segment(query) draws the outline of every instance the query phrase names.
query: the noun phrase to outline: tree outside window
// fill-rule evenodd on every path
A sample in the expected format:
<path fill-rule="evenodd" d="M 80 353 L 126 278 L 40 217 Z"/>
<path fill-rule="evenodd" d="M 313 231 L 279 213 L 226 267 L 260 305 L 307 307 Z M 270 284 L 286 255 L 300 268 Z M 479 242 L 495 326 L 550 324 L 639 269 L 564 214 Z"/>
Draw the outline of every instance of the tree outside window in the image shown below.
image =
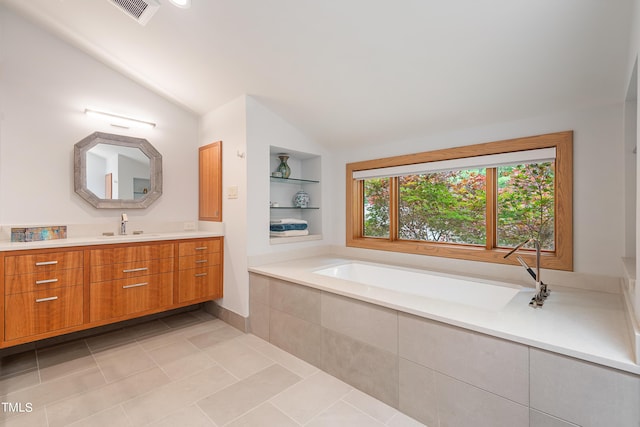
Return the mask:
<path fill-rule="evenodd" d="M 399 177 L 399 239 L 485 245 L 486 237 L 485 225 L 486 203 L 486 176 L 485 169 L 479 170 L 451 171 Z"/>
<path fill-rule="evenodd" d="M 504 166 L 497 168 L 498 178 L 497 183 L 498 191 L 491 194 L 497 194 L 497 224 L 487 224 L 486 215 L 487 200 L 486 181 L 486 169 L 438 172 L 434 173 L 399 177 L 398 230 L 398 239 L 486 246 L 487 228 L 496 227 L 499 247 L 511 248 L 531 237 L 538 239 L 545 250 L 554 250 L 554 169 L 552 161 L 547 163 Z M 365 236 L 389 238 L 389 214 L 390 206 L 389 183 L 391 178 L 375 178 L 364 181 Z"/>

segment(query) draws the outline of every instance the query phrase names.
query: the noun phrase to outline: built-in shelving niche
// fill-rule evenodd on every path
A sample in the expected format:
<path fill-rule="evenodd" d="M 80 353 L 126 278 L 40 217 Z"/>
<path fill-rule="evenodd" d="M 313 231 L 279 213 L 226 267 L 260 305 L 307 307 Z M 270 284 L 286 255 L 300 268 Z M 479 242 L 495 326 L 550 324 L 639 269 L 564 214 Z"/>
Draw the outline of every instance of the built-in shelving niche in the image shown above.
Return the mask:
<path fill-rule="evenodd" d="M 314 154 L 293 150 L 284 147 L 270 146 L 269 173 L 275 172 L 280 163 L 279 154 L 284 153 L 289 155 L 288 164 L 291 170 L 291 176 L 286 179 L 269 176 L 270 184 L 270 219 L 296 218 L 308 221 L 309 236 L 287 237 L 270 237 L 270 244 L 290 243 L 313 240 L 318 240 L 322 238 L 321 192 L 321 156 Z M 309 207 L 305 208 L 294 207 L 293 197 L 300 190 L 306 191 L 310 197 Z"/>

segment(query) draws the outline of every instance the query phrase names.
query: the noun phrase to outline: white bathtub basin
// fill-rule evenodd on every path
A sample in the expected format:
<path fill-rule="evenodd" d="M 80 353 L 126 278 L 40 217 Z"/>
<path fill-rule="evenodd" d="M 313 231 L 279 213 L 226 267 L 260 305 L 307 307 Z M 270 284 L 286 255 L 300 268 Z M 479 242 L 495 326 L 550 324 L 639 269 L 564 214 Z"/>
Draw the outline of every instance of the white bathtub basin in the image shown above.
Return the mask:
<path fill-rule="evenodd" d="M 371 287 L 389 290 L 396 292 L 475 307 L 487 310 L 498 311 L 508 304 L 521 290 L 521 286 L 481 281 L 476 281 L 471 279 L 437 273 L 417 271 L 389 266 L 355 262 L 345 264 L 313 271 L 317 274 L 358 283 Z"/>

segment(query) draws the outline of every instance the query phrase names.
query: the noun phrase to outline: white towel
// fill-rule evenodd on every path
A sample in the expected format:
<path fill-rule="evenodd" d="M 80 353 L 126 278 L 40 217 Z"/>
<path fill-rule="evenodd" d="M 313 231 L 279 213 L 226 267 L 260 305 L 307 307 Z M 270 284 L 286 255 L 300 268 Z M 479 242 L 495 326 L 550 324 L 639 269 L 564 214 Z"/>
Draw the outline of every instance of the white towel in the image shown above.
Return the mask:
<path fill-rule="evenodd" d="M 309 234 L 309 230 L 288 230 L 286 231 L 271 231 L 270 234 L 271 237 L 288 237 L 301 236 L 305 236 Z"/>
<path fill-rule="evenodd" d="M 283 219 L 273 219 L 269 222 L 272 224 L 307 224 L 309 223 L 305 220 L 292 218 L 287 218 Z"/>

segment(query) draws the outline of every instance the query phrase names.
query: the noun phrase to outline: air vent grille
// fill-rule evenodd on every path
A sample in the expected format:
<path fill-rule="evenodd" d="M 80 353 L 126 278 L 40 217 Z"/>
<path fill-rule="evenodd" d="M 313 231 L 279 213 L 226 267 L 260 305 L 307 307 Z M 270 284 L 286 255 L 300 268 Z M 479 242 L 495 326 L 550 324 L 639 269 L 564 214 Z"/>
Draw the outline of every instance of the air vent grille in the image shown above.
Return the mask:
<path fill-rule="evenodd" d="M 126 14 L 142 25 L 145 25 L 157 11 L 160 5 L 157 1 L 153 0 L 110 0 L 110 2 L 116 6 Z"/>

